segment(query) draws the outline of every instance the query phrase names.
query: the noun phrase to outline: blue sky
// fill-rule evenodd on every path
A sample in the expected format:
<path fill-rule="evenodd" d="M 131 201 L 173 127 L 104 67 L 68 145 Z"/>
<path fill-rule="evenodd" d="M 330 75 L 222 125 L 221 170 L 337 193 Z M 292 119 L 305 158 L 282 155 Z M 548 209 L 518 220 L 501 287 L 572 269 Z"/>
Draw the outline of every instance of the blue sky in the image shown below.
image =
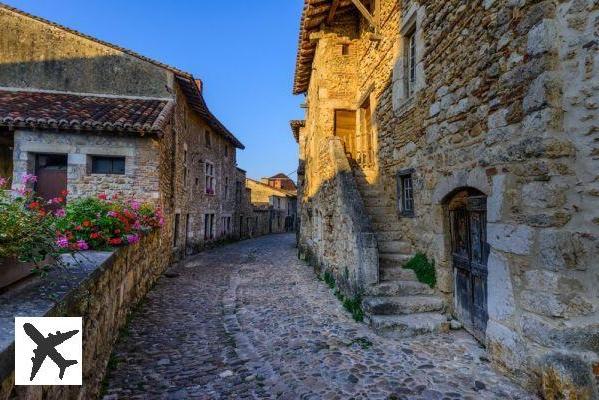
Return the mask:
<path fill-rule="evenodd" d="M 122 46 L 189 72 L 203 79 L 205 86 L 205 97 L 212 111 L 246 146 L 246 150 L 239 152 L 238 163 L 253 178 L 296 171 L 297 165 L 297 146 L 291 135 L 288 120 L 303 118 L 303 112 L 299 107 L 304 97 L 291 95 L 300 15 L 304 0 L 232 0 L 226 1 L 192 0 L 184 1 L 142 0 L 2 0 L 7 4 L 112 43 Z"/>

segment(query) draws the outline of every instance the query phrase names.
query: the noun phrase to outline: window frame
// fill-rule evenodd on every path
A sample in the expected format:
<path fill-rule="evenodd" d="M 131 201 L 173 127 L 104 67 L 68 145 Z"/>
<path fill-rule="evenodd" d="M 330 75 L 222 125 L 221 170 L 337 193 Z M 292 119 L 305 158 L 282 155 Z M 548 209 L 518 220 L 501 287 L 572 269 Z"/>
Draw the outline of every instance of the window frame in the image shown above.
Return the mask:
<path fill-rule="evenodd" d="M 204 215 L 204 240 L 206 241 L 210 240 L 214 240 L 215 236 L 214 235 L 214 226 L 215 214 L 213 213 L 207 213 L 205 214 Z"/>
<path fill-rule="evenodd" d="M 417 57 L 416 40 L 416 34 L 417 32 L 416 25 L 414 22 L 404 36 L 404 58 L 405 62 L 404 69 L 404 86 L 406 97 L 407 99 L 412 98 L 416 91 L 416 70 L 418 55 Z"/>
<path fill-rule="evenodd" d="M 90 155 L 90 173 L 97 175 L 126 175 L 126 156 L 112 156 L 94 155 Z M 96 162 L 101 159 L 104 160 L 110 160 L 110 164 L 111 163 L 109 172 L 98 172 L 96 166 L 97 168 Z M 122 161 L 123 165 L 122 172 L 115 172 L 114 161 Z"/>
<path fill-rule="evenodd" d="M 408 217 L 412 218 L 415 217 L 414 183 L 414 169 L 405 169 L 397 172 L 397 202 L 399 215 L 403 217 Z"/>
<path fill-rule="evenodd" d="M 205 168 L 205 188 L 204 192 L 208 195 L 216 195 L 216 182 L 214 170 L 214 163 L 207 161 L 206 160 L 204 164 Z"/>

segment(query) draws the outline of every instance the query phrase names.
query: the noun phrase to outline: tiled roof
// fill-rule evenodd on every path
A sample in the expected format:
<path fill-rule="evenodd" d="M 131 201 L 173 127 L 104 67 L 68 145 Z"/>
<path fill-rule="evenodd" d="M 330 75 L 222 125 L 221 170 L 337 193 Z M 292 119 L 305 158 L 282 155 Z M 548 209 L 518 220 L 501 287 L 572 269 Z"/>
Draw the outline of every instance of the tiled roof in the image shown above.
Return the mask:
<path fill-rule="evenodd" d="M 59 92 L 25 91 L 0 90 L 0 125 L 18 128 L 75 130 L 86 131 L 106 131 L 127 132 L 143 134 L 150 133 L 160 133 L 168 120 L 173 110 L 173 102 L 166 99 L 129 98 L 63 93 Z"/>
<path fill-rule="evenodd" d="M 103 41 L 94 37 L 37 16 L 28 13 L 0 2 L 0 7 L 10 11 L 43 23 L 81 37 L 122 52 L 131 56 L 163 68 L 172 72 L 176 75 L 177 80 L 182 87 L 185 94 L 192 108 L 198 112 L 202 117 L 206 118 L 208 122 L 217 133 L 222 135 L 234 145 L 238 148 L 245 149 L 244 145 L 211 113 L 206 104 L 201 91 L 198 87 L 198 84 L 192 74 L 142 55 L 133 51 L 108 42 Z"/>

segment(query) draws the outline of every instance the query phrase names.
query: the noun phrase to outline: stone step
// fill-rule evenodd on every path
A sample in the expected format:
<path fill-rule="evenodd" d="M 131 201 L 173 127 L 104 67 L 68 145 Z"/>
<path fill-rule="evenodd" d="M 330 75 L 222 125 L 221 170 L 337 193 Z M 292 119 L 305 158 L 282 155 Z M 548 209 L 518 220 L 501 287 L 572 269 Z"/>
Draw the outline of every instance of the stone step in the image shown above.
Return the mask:
<path fill-rule="evenodd" d="M 406 254 L 411 255 L 411 245 L 405 241 L 397 240 L 381 240 L 377 238 L 378 242 L 378 246 L 379 252 L 384 253 L 395 253 Z"/>
<path fill-rule="evenodd" d="M 389 230 L 387 231 L 376 231 L 375 234 L 376 238 L 379 243 L 385 241 L 399 241 L 403 238 L 403 234 L 402 231 L 396 230 Z"/>
<path fill-rule="evenodd" d="M 362 301 L 362 306 L 365 313 L 371 315 L 397 315 L 433 312 L 442 312 L 445 304 L 441 298 L 434 296 L 375 296 L 373 297 L 365 297 Z"/>
<path fill-rule="evenodd" d="M 365 296 L 402 296 L 425 295 L 434 295 L 434 289 L 423 283 L 415 281 L 387 281 L 385 282 L 381 282 L 375 285 L 369 286 L 365 291 Z"/>
<path fill-rule="evenodd" d="M 410 260 L 413 256 L 410 254 L 405 254 L 397 252 L 384 252 L 379 250 L 379 262 L 385 265 L 393 265 L 402 266 Z"/>
<path fill-rule="evenodd" d="M 380 276 L 381 281 L 412 281 L 419 282 L 414 271 L 410 269 L 405 269 L 399 266 L 394 266 L 382 265 L 379 262 Z"/>
<path fill-rule="evenodd" d="M 420 313 L 408 315 L 391 315 L 387 316 L 377 315 L 367 317 L 368 322 L 374 331 L 378 334 L 385 337 L 397 339 L 432 333 L 448 332 L 449 328 L 449 323 L 444 315 L 437 313 Z"/>

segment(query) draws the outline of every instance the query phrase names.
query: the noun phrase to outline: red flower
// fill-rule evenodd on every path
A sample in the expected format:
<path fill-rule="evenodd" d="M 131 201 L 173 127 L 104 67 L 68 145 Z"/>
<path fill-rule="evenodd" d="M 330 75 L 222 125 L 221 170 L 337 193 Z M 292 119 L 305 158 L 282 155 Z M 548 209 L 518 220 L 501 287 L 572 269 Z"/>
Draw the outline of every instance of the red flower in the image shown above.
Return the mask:
<path fill-rule="evenodd" d="M 100 194 L 96 197 L 98 197 L 98 199 L 103 200 L 107 200 L 107 195 L 105 194 Z"/>
<path fill-rule="evenodd" d="M 122 244 L 122 240 L 119 236 L 119 238 L 115 238 L 109 239 L 108 243 L 111 245 L 118 245 Z"/>
<path fill-rule="evenodd" d="M 85 227 L 91 227 L 92 225 L 92 223 L 88 220 L 84 220 L 82 225 Z"/>
<path fill-rule="evenodd" d="M 29 208 L 33 210 L 40 208 L 40 203 L 36 201 L 29 203 Z"/>
<path fill-rule="evenodd" d="M 66 190 L 62 190 L 60 194 L 61 194 L 62 197 L 67 197 L 69 192 Z"/>
<path fill-rule="evenodd" d="M 97 239 L 101 238 L 101 234 L 96 232 L 94 232 L 90 234 L 90 238 L 93 239 Z"/>
<path fill-rule="evenodd" d="M 121 233 L 121 230 L 119 229 L 115 229 L 114 231 L 115 232 L 113 233 L 117 235 Z"/>
<path fill-rule="evenodd" d="M 79 226 L 77 226 L 76 225 L 75 230 L 79 231 L 83 229 L 82 228 L 79 224 Z"/>

